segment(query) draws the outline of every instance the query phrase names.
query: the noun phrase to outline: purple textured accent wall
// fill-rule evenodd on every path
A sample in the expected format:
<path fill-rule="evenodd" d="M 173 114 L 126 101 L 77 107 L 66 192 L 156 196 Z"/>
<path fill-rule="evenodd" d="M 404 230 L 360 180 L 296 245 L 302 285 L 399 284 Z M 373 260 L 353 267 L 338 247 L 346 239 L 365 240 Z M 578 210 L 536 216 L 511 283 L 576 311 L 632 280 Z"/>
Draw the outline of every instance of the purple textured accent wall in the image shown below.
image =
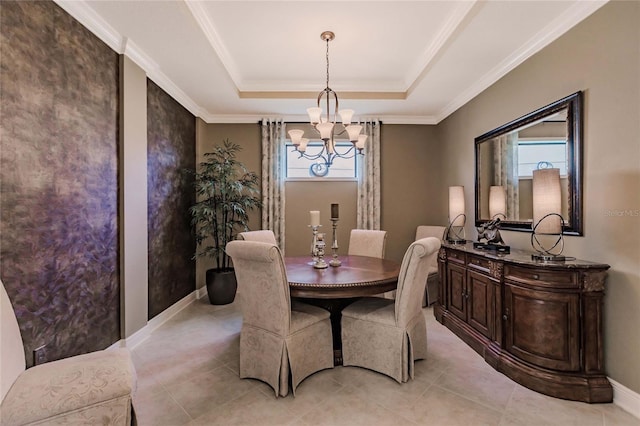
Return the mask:
<path fill-rule="evenodd" d="M 1 1 L 0 6 L 0 167 L 0 202 L 2 207 L 0 221 L 0 275 L 10 297 L 19 322 L 28 366 L 33 364 L 33 349 L 46 344 L 46 361 L 106 348 L 120 339 L 117 205 L 118 81 L 118 55 L 60 8 L 51 1 L 23 2 Z"/>
<path fill-rule="evenodd" d="M 191 259 L 195 251 L 195 240 L 191 231 L 188 209 L 195 202 L 195 192 L 193 188 L 191 175 L 184 173 L 186 169 L 195 170 L 195 117 L 150 80 L 147 80 L 148 172 L 148 192 L 149 302 L 148 309 L 149 320 L 195 290 L 195 261 Z"/>

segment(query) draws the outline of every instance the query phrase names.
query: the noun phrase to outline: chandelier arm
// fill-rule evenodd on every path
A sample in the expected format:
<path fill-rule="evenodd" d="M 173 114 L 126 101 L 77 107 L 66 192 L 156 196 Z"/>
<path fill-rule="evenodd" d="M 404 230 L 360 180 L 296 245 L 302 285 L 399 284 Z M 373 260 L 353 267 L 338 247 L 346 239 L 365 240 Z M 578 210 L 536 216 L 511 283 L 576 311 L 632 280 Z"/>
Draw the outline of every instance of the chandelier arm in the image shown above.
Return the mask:
<path fill-rule="evenodd" d="M 297 152 L 299 155 L 298 159 L 299 158 L 304 158 L 310 160 L 315 160 L 321 158 L 325 159 L 324 158 L 325 148 L 324 150 L 324 146 L 321 151 L 317 154 L 314 155 L 306 154 L 306 152 L 301 152 L 294 148 L 295 149 L 291 152 Z"/>
<path fill-rule="evenodd" d="M 334 146 L 334 155 L 340 158 L 347 159 L 353 158 L 358 153 L 354 151 L 352 155 L 351 152 L 356 150 L 355 149 L 355 145 L 352 144 L 345 152 L 341 153 L 339 153 L 337 149 Z"/>

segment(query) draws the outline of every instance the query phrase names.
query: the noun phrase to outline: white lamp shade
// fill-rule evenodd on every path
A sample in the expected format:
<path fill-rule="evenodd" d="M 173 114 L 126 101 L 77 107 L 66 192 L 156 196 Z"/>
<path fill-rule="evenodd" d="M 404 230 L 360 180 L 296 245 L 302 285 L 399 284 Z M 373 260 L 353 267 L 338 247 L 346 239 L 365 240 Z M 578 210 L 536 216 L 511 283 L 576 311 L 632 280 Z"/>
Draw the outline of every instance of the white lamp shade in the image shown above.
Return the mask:
<path fill-rule="evenodd" d="M 299 145 L 303 135 L 304 135 L 304 131 L 299 129 L 293 129 L 287 132 L 294 146 L 295 145 Z"/>
<path fill-rule="evenodd" d="M 360 133 L 362 129 L 362 125 L 353 125 L 346 127 L 347 132 L 349 136 L 349 140 L 355 142 L 357 141 Z"/>
<path fill-rule="evenodd" d="M 463 186 L 450 186 L 449 189 L 449 220 L 452 226 L 464 226 L 465 220 L 464 216 L 465 211 L 464 188 Z"/>
<path fill-rule="evenodd" d="M 306 150 L 307 145 L 309 141 L 309 139 L 307 138 L 301 138 L 300 142 L 297 148 L 297 150 L 301 152 L 305 152 Z"/>
<path fill-rule="evenodd" d="M 361 134 L 360 134 L 356 143 L 356 148 L 360 149 L 364 149 L 366 140 L 367 140 L 368 136 L 369 135 Z"/>
<path fill-rule="evenodd" d="M 312 107 L 307 109 L 307 113 L 308 113 L 311 124 L 315 124 L 320 123 L 320 118 L 322 113 L 322 109 L 318 107 Z"/>
<path fill-rule="evenodd" d="M 338 111 L 341 118 L 342 123 L 345 125 L 349 125 L 351 122 L 354 112 L 354 110 L 350 109 L 343 109 Z"/>
<path fill-rule="evenodd" d="M 324 140 L 327 140 L 331 138 L 331 136 L 334 124 L 330 122 L 326 122 L 328 123 L 321 123 L 317 124 L 316 128 L 320 133 L 320 138 Z"/>
<path fill-rule="evenodd" d="M 493 218 L 497 215 L 502 215 L 504 219 L 506 216 L 506 194 L 504 186 L 491 186 L 489 193 L 489 213 L 491 218 Z"/>
<path fill-rule="evenodd" d="M 561 190 L 559 168 L 549 168 L 547 169 L 539 169 L 533 171 L 533 221 L 532 226 L 536 228 L 536 233 L 543 234 L 560 234 L 562 230 L 562 220 L 560 216 L 561 212 Z M 558 214 L 544 218 L 551 213 Z"/>

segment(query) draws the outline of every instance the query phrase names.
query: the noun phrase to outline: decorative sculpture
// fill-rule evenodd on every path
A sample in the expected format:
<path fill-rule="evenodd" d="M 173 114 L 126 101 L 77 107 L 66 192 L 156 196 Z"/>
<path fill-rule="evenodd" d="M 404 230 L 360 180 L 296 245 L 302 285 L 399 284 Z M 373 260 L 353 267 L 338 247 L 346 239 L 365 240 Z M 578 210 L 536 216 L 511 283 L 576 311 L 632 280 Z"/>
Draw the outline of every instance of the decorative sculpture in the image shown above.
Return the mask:
<path fill-rule="evenodd" d="M 474 243 L 474 248 L 479 249 L 496 251 L 502 253 L 510 253 L 510 247 L 505 245 L 504 241 L 501 236 L 499 230 L 501 219 L 498 217 L 488 222 L 487 222 L 476 228 L 478 233 L 478 242 Z M 486 243 L 481 241 L 486 239 Z"/>
<path fill-rule="evenodd" d="M 479 242 L 485 239 L 488 244 L 505 244 L 500 234 L 499 230 L 500 218 L 495 218 L 477 228 L 478 234 L 478 240 Z"/>

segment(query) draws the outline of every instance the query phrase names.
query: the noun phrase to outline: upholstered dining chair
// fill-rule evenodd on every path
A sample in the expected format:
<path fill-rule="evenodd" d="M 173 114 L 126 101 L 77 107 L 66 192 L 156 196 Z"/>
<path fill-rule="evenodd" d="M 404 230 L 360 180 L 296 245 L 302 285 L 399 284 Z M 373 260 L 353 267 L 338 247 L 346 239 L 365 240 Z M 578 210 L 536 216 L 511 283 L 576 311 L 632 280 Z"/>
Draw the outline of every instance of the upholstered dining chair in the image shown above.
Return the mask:
<path fill-rule="evenodd" d="M 430 305 L 435 302 L 438 298 L 439 275 L 438 274 L 438 261 L 437 256 L 433 258 L 433 262 L 430 268 L 422 304 L 423 307 Z M 442 226 L 426 225 L 418 226 L 416 230 L 415 240 L 417 240 L 428 237 L 434 237 L 442 240 L 443 238 L 446 227 Z"/>
<path fill-rule="evenodd" d="M 85 425 L 92 424 L 126 425 L 135 424 L 135 417 L 132 407 L 132 400 L 136 387 L 136 376 L 129 352 L 126 348 L 99 351 L 45 363 L 26 369 L 26 362 L 22 340 L 17 320 L 9 298 L 4 286 L 0 280 L 0 315 L 1 319 L 0 348 L 0 423 L 4 426 L 34 424 L 42 425 L 81 424 Z"/>
<path fill-rule="evenodd" d="M 273 231 L 269 230 L 258 230 L 254 231 L 247 231 L 238 233 L 238 240 L 255 241 L 269 243 L 277 245 L 277 242 Z"/>
<path fill-rule="evenodd" d="M 288 395 L 290 375 L 294 397 L 297 386 L 307 377 L 320 370 L 333 367 L 333 345 L 330 313 L 326 310 L 291 299 L 284 261 L 278 247 L 274 244 L 260 242 L 235 240 L 226 245 L 226 253 L 232 258 L 237 279 L 243 317 L 243 322 L 240 335 L 240 377 L 258 379 L 264 381 L 274 389 L 276 397 Z"/>
<path fill-rule="evenodd" d="M 405 253 L 399 274 L 397 292 L 395 300 L 373 297 L 363 298 L 345 308 L 342 312 L 342 345 L 343 365 L 364 367 L 387 375 L 402 383 L 414 378 L 414 361 L 426 358 L 427 348 L 426 322 L 420 305 L 430 264 L 437 253 L 441 243 L 438 238 L 425 238 L 412 243 Z"/>
<path fill-rule="evenodd" d="M 348 254 L 351 255 L 367 256 L 371 257 L 384 258 L 387 233 L 386 231 L 376 230 L 352 229 L 350 236 Z"/>

